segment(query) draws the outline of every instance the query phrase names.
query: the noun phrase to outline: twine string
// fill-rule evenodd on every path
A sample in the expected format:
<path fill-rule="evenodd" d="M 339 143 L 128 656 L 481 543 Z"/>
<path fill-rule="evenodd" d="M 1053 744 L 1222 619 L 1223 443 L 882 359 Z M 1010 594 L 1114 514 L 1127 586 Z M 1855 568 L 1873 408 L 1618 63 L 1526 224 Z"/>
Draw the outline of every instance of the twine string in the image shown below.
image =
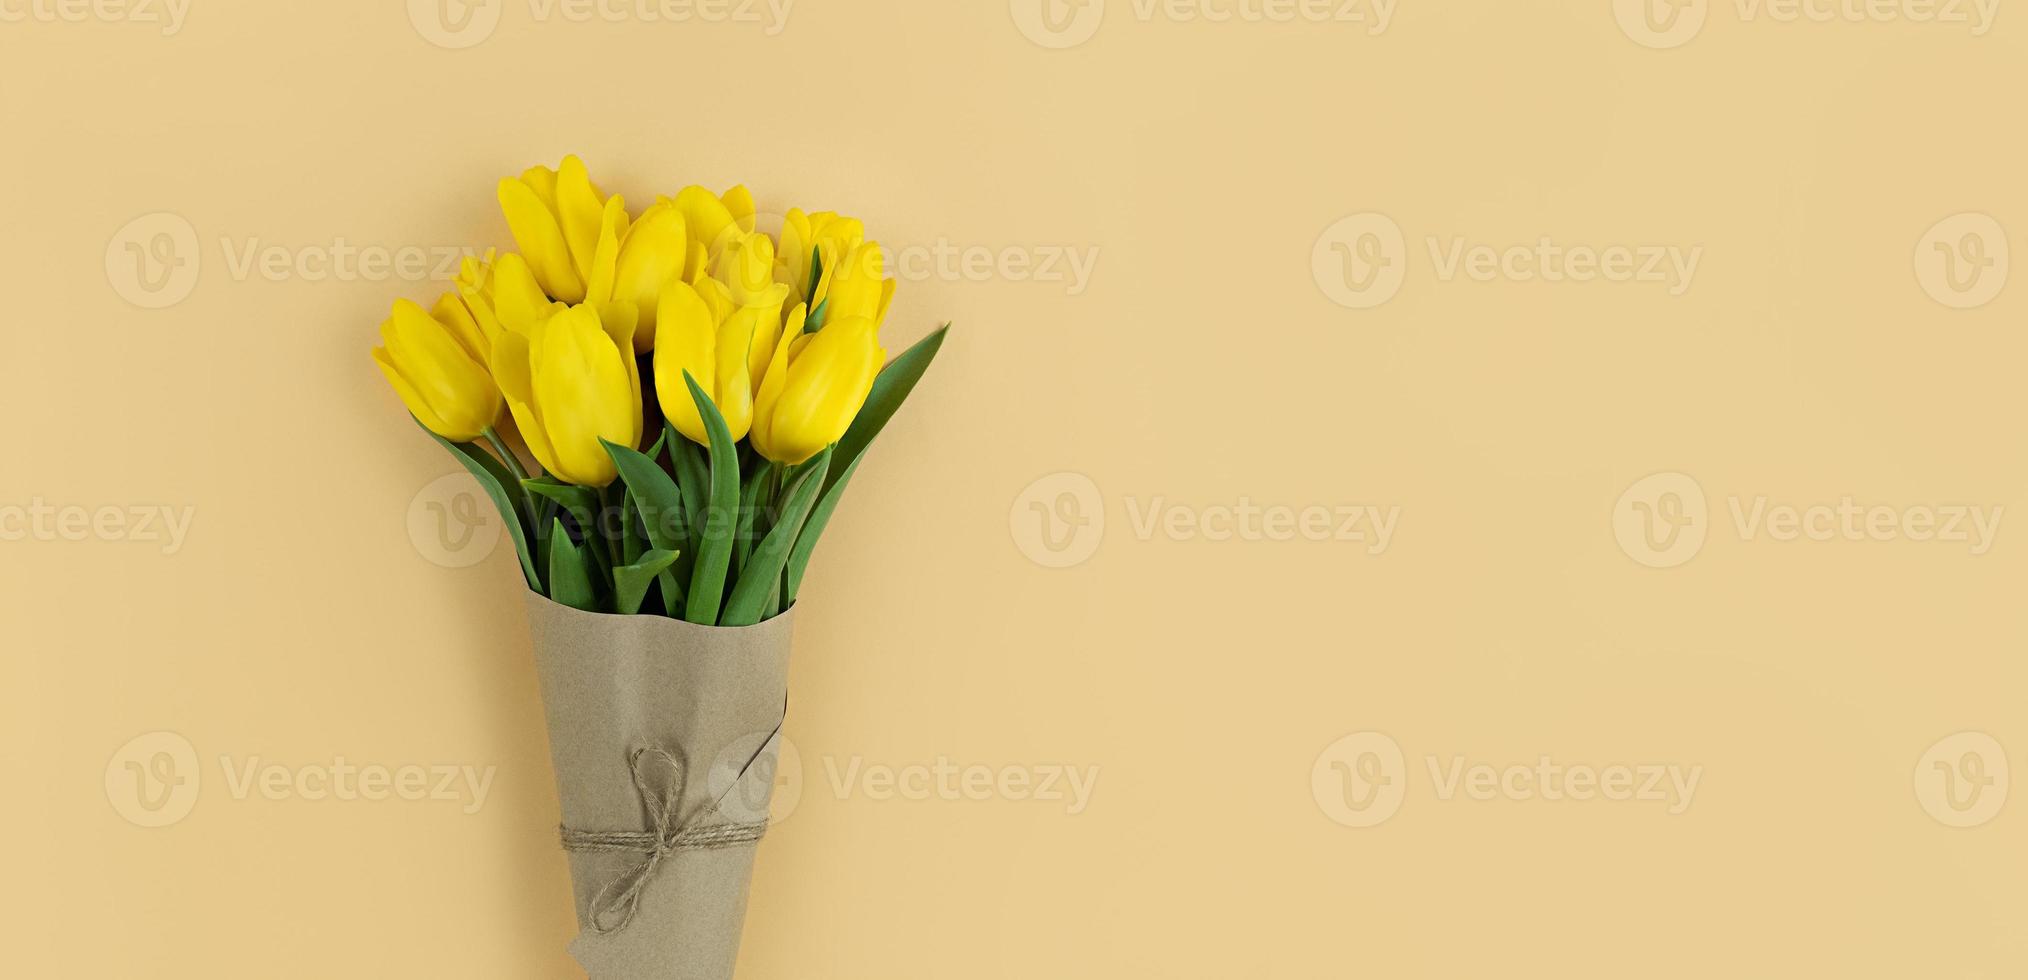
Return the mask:
<path fill-rule="evenodd" d="M 642 896 L 666 857 L 680 850 L 716 849 L 758 842 L 766 832 L 767 822 L 695 826 L 710 807 L 702 806 L 686 820 L 678 813 L 685 769 L 683 762 L 661 746 L 636 749 L 629 757 L 629 770 L 650 820 L 651 830 L 640 832 L 585 831 L 560 827 L 561 844 L 567 852 L 596 853 L 628 853 L 645 855 L 645 859 L 602 887 L 591 900 L 589 932 L 602 937 L 625 929 L 636 916 Z M 658 794 L 651 786 L 643 759 L 661 763 L 671 772 L 666 788 Z"/>

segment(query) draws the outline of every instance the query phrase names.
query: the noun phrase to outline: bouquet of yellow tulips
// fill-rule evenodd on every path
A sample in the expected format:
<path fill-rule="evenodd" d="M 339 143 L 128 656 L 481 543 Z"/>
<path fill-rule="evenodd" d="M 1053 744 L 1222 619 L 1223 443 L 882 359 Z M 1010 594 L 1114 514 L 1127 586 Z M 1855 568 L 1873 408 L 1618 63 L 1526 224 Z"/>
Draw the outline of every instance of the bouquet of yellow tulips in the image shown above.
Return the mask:
<path fill-rule="evenodd" d="M 879 248 L 856 219 L 790 209 L 776 235 L 760 229 L 753 196 L 740 186 L 719 195 L 693 185 L 631 216 L 620 196 L 603 194 L 577 157 L 500 181 L 497 195 L 518 251 L 465 260 L 453 288 L 429 307 L 397 300 L 373 357 L 411 414 L 462 463 L 499 509 L 516 545 L 528 601 L 582 933 L 571 950 L 596 977 L 730 977 L 754 846 L 764 829 L 786 690 L 789 620 L 811 553 L 868 447 L 921 378 L 942 343 L 947 325 L 887 363 L 878 333 L 895 293 Z M 536 465 L 526 463 L 499 430 L 508 416 Z"/>
<path fill-rule="evenodd" d="M 742 186 L 719 195 L 694 185 L 630 218 L 621 197 L 603 195 L 576 157 L 555 171 L 539 166 L 499 184 L 499 199 L 520 252 L 464 262 L 457 283 L 428 310 L 409 300 L 397 301 L 373 356 L 412 414 L 456 455 L 496 503 L 511 530 L 529 588 L 578 610 L 632 614 L 645 608 L 702 625 L 742 626 L 758 623 L 793 603 L 811 553 L 867 447 L 913 388 L 942 343 L 941 328 L 887 365 L 878 334 L 895 291 L 879 250 L 856 219 L 790 210 L 777 239 L 756 228 L 755 200 Z M 534 477 L 496 429 L 507 413 L 541 469 Z"/>

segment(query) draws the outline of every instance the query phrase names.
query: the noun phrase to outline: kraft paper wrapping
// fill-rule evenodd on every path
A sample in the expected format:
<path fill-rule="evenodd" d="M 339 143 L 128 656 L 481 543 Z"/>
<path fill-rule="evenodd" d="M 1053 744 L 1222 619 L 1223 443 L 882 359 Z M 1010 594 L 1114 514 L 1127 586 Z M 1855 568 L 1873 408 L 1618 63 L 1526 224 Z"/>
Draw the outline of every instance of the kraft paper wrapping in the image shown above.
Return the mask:
<path fill-rule="evenodd" d="M 721 980 L 733 976 L 758 836 L 765 828 L 785 707 L 792 613 L 752 627 L 716 629 L 653 615 L 622 616 L 582 612 L 530 593 L 527 604 L 566 838 L 581 838 L 567 848 L 580 933 L 569 950 L 595 980 Z M 664 844 L 603 848 L 582 846 L 584 835 L 656 835 Z M 669 819 L 658 821 L 656 811 L 669 803 Z"/>

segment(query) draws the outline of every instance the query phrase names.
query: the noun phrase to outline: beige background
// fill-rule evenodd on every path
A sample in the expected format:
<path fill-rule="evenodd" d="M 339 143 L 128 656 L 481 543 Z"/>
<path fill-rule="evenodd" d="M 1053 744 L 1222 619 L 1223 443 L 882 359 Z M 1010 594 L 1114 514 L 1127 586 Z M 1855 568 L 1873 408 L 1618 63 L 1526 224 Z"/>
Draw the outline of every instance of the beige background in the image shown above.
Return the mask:
<path fill-rule="evenodd" d="M 2024 285 L 1997 260 L 2028 228 L 2028 152 L 2014 114 L 2028 71 L 2028 15 L 2007 3 L 1990 25 L 1776 18 L 1781 6 L 1695 5 L 1665 34 L 1601 1 L 1401 0 L 1388 22 L 1236 17 L 1214 22 L 1120 0 L 1051 36 L 1031 4 L 798 0 L 778 31 L 708 6 L 688 23 L 501 0 L 459 35 L 402 4 L 194 0 L 173 32 L 112 9 L 0 0 L 4 317 L 0 729 L 6 763 L 3 973 L 39 977 L 570 977 L 568 887 L 517 575 L 496 524 L 465 526 L 472 488 L 406 418 L 366 355 L 391 300 L 436 295 L 430 268 L 315 275 L 338 241 L 381 252 L 506 244 L 492 182 L 573 150 L 636 205 L 688 183 L 751 185 L 765 209 L 836 207 L 922 260 L 944 244 L 1017 263 L 916 268 L 886 329 L 891 351 L 951 319 L 952 342 L 860 475 L 814 566 L 799 618 L 784 818 L 760 851 L 742 977 L 2017 977 L 2028 968 L 2028 802 L 2007 799 L 2006 759 L 2028 766 L 2024 692 Z M 1702 249 L 1689 282 L 1545 281 L 1444 272 L 1453 245 L 1534 245 Z M 1690 798 L 1560 799 L 1518 778 L 1487 800 L 1441 778 L 1457 766 L 1538 765 L 1654 767 L 1699 779 Z M 338 764 L 491 767 L 486 796 L 306 799 Z M 1251 507 L 1399 509 L 1386 546 L 1258 517 L 1221 541 L 1182 530 Z M 1733 517 L 1779 506 L 1881 506 L 1884 531 L 1811 540 Z M 191 520 L 179 548 L 134 526 L 32 528 L 36 503 L 85 515 L 164 507 Z M 940 763 L 1011 776 L 1007 789 L 899 794 L 876 778 Z M 2002 516 L 1996 535 L 1933 541 L 1921 514 L 1963 505 Z M 1014 780 L 1097 767 L 1090 798 L 1031 798 Z M 1370 258 L 1400 275 L 1398 293 L 1355 292 Z M 1028 269 L 1066 252 L 1096 258 L 1085 279 Z M 237 783 L 249 765 L 282 767 L 273 793 Z M 277 272 L 237 265 L 272 245 Z"/>

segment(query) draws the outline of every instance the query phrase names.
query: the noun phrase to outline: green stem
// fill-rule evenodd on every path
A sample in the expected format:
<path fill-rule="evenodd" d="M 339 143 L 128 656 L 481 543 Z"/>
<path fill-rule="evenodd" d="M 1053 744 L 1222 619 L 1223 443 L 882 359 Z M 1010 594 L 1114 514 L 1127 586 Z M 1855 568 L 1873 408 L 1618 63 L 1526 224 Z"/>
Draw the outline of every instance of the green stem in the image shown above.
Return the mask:
<path fill-rule="evenodd" d="M 517 455 L 508 449 L 495 427 L 489 426 L 482 431 L 492 448 L 502 457 L 503 462 L 519 481 L 529 479 L 529 475 Z"/>
<path fill-rule="evenodd" d="M 610 558 L 624 557 L 627 534 L 624 500 L 624 482 L 616 480 L 601 493 L 601 511 L 598 516 L 601 533 L 611 532 L 607 538 Z M 608 572 L 613 567 L 631 562 L 611 561 Z M 617 523 L 609 523 L 609 519 Z"/>
<path fill-rule="evenodd" d="M 523 484 L 529 476 L 518 456 L 507 447 L 494 426 L 487 426 L 481 432 L 515 479 L 515 485 L 511 491 L 523 513 L 531 534 L 539 535 L 536 546 L 541 553 L 539 564 L 543 574 L 547 574 L 547 548 L 550 538 L 540 519 L 542 511 L 533 495 Z"/>

